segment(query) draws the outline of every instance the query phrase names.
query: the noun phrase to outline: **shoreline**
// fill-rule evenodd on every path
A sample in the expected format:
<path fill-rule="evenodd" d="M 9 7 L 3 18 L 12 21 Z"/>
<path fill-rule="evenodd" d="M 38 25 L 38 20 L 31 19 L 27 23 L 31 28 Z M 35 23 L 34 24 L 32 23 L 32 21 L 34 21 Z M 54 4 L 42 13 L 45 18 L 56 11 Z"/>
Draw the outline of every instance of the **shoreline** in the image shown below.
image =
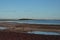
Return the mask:
<path fill-rule="evenodd" d="M 39 24 L 31 24 L 19 23 L 7 22 L 2 22 L 1 24 L 0 22 L 0 26 L 2 27 L 6 27 L 10 28 L 6 30 L 17 32 L 23 32 L 36 31 L 41 31 L 54 32 L 60 32 L 60 25 L 51 25 Z"/>
<path fill-rule="evenodd" d="M 60 32 L 60 25 L 49 25 L 37 24 L 29 24 L 21 23 L 17 23 L 13 22 L 15 23 L 11 22 L 2 22 L 1 24 L 0 22 L 0 27 L 5 27 L 9 29 L 4 30 L 0 30 L 0 40 L 47 40 L 45 39 L 50 40 L 60 40 L 60 35 L 52 35 L 40 34 L 26 33 L 33 30 L 36 30 L 39 31 L 37 30 L 42 31 L 46 31 L 44 32 L 48 31 L 55 32 L 53 31 L 58 32 Z M 57 29 L 57 30 L 56 31 L 56 29 Z"/>

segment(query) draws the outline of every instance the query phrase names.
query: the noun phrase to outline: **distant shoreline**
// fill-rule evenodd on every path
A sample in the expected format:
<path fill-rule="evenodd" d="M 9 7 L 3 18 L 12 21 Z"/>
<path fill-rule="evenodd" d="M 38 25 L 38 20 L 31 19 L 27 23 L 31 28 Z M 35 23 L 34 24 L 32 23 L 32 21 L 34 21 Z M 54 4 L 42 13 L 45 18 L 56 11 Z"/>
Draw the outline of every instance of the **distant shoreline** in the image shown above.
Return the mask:
<path fill-rule="evenodd" d="M 23 20 L 60 20 L 60 19 L 32 19 L 26 18 L 22 18 L 20 19 L 0 19 L 0 21 L 12 21 Z"/>
<path fill-rule="evenodd" d="M 21 18 L 23 19 L 17 19 L 20 20 L 60 20 L 60 19 L 25 19 Z"/>

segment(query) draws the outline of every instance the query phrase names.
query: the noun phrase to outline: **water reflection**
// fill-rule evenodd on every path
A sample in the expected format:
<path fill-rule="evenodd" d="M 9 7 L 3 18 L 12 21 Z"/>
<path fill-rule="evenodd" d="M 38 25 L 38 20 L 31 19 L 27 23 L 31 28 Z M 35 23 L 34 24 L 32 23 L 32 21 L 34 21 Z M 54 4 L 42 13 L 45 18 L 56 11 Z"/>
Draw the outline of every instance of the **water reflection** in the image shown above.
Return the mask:
<path fill-rule="evenodd" d="M 0 25 L 0 30 L 5 30 L 9 28 L 7 27 L 1 27 Z"/>
<path fill-rule="evenodd" d="M 60 33 L 58 32 L 49 32 L 37 31 L 31 31 L 33 32 L 29 32 L 27 33 L 34 34 L 38 34 L 49 35 L 60 35 Z"/>

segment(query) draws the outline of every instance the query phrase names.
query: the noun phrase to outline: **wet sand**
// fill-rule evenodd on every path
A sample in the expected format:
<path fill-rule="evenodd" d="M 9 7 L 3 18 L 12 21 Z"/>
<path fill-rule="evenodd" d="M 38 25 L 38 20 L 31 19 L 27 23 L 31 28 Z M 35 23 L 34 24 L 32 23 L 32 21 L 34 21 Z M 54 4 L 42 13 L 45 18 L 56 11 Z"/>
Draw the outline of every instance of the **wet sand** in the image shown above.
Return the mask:
<path fill-rule="evenodd" d="M 32 34 L 22 33 L 10 32 L 6 32 L 2 31 L 4 32 L 0 31 L 0 40 L 60 40 L 60 36 L 58 35 L 37 35 L 39 34 L 35 35 L 37 34 Z"/>
<path fill-rule="evenodd" d="M 9 29 L 3 30 L 1 31 L 0 29 L 0 40 L 60 40 L 60 35 L 47 35 L 35 34 L 31 34 L 25 32 L 32 31 L 37 31 L 35 30 L 40 31 L 47 31 L 60 32 L 60 25 L 49 25 L 37 24 L 22 24 L 18 23 L 6 22 L 2 22 L 1 24 L 0 22 L 0 27 L 7 27 Z M 24 33 L 23 34 L 23 32 L 24 32 Z"/>
<path fill-rule="evenodd" d="M 0 26 L 4 27 L 8 27 L 9 29 L 7 30 L 17 32 L 22 32 L 35 31 L 45 31 L 56 32 L 60 32 L 60 25 L 49 25 L 45 24 L 47 25 L 43 24 L 27 24 L 19 23 L 7 22 L 2 22 L 1 24 L 0 22 Z"/>

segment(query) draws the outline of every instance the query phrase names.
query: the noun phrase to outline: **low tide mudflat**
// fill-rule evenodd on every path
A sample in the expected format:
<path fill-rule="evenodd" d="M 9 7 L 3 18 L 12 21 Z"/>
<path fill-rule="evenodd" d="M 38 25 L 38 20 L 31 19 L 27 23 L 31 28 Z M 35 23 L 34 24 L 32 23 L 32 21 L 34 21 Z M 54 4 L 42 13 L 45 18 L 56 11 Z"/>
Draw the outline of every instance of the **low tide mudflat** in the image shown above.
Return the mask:
<path fill-rule="evenodd" d="M 48 35 L 36 34 L 31 34 L 26 32 L 37 31 L 43 31 L 47 32 L 45 31 L 52 32 L 60 32 L 60 25 L 53 25 L 41 24 L 33 24 L 21 23 L 9 22 L 0 22 L 0 26 L 3 30 L 0 30 L 0 40 L 60 40 L 60 35 Z M 2 27 L 3 27 L 4 28 L 2 28 Z"/>
<path fill-rule="evenodd" d="M 4 27 L 8 27 L 10 29 L 8 30 L 15 31 L 23 31 L 21 32 L 25 31 L 23 32 L 34 31 L 49 31 L 56 32 L 60 32 L 60 25 L 51 25 L 39 24 L 29 24 L 19 23 L 7 22 L 2 22 L 1 24 L 0 22 L 0 26 Z"/>

